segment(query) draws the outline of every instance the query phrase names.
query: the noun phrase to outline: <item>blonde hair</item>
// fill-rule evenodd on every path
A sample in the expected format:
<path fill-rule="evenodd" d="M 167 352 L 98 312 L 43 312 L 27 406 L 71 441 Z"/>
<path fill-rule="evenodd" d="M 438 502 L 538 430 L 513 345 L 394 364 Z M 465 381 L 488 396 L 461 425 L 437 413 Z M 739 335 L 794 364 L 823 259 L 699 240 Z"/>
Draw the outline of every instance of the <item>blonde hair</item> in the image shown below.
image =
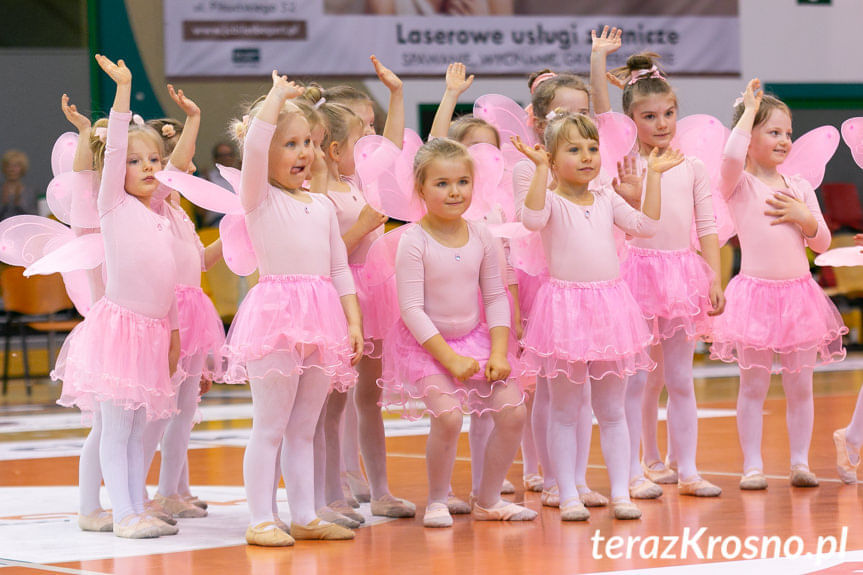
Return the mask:
<path fill-rule="evenodd" d="M 258 98 L 247 106 L 245 114 L 240 118 L 236 118 L 229 123 L 229 132 L 237 144 L 242 155 L 243 151 L 244 139 L 252 120 L 258 115 L 263 107 L 266 95 Z M 300 106 L 293 100 L 286 100 L 281 109 L 276 123 L 277 127 L 292 115 L 296 114 L 306 118 Z"/>
<path fill-rule="evenodd" d="M 165 155 L 170 156 L 175 148 L 180 136 L 183 132 L 184 124 L 176 119 L 170 118 L 163 118 L 159 119 L 149 120 L 145 123 L 154 129 L 160 136 L 163 140 Z"/>
<path fill-rule="evenodd" d="M 2 158 L 0 161 L 0 169 L 5 176 L 7 170 L 10 164 L 16 161 L 22 164 L 22 178 L 29 170 L 29 158 L 23 151 L 16 149 L 10 149 L 3 153 Z"/>
<path fill-rule="evenodd" d="M 326 152 L 331 143 L 335 142 L 341 145 L 347 141 L 352 128 L 356 127 L 362 131 L 362 120 L 351 109 L 344 105 L 335 103 L 326 103 L 321 106 L 320 111 L 325 121 L 326 132 L 320 147 Z"/>
<path fill-rule="evenodd" d="M 108 124 L 108 118 L 103 118 L 98 120 L 94 123 L 90 132 L 90 148 L 93 155 L 94 167 L 97 172 L 101 172 L 104 165 L 104 158 L 106 141 L 100 138 L 97 134 L 99 128 L 107 130 Z M 160 160 L 166 156 L 164 142 L 162 136 L 152 127 L 146 124 L 140 125 L 131 120 L 128 129 L 128 138 L 138 137 L 142 137 L 148 140 L 155 146 L 160 157 Z"/>
<path fill-rule="evenodd" d="M 452 122 L 449 127 L 447 137 L 462 143 L 466 139 L 471 130 L 479 128 L 485 128 L 490 129 L 494 132 L 495 144 L 499 149 L 501 145 L 499 132 L 493 125 L 482 119 L 469 114 L 461 116 Z"/>
<path fill-rule="evenodd" d="M 599 143 L 599 135 L 597 127 L 590 118 L 582 114 L 573 114 L 567 113 L 561 110 L 556 110 L 554 118 L 550 120 L 545 130 L 544 138 L 546 147 L 551 157 L 554 157 L 562 142 L 572 142 L 571 134 L 574 129 L 582 138 L 593 140 Z"/>
<path fill-rule="evenodd" d="M 432 162 L 441 159 L 449 160 L 449 159 L 465 161 L 472 175 L 474 170 L 473 160 L 467 148 L 462 144 L 454 140 L 447 138 L 435 138 L 419 148 L 414 158 L 413 169 L 415 188 L 417 191 L 421 188 L 425 181 L 427 171 Z"/>
<path fill-rule="evenodd" d="M 612 70 L 611 74 L 625 83 L 622 98 L 622 106 L 625 114 L 632 116 L 632 108 L 638 99 L 655 94 L 670 94 L 674 97 L 675 106 L 677 106 L 677 100 L 675 92 L 656 62 L 660 58 L 658 54 L 650 52 L 642 52 L 629 57 L 625 65 Z M 631 83 L 633 73 L 650 70 L 656 66 L 656 78 L 652 74 L 644 76 Z"/>
<path fill-rule="evenodd" d="M 567 73 L 557 74 L 552 77 L 545 79 L 537 85 L 533 85 L 540 76 L 553 73 L 550 69 L 545 69 L 530 75 L 528 83 L 532 93 L 531 105 L 534 117 L 540 121 L 544 121 L 546 116 L 551 110 L 551 104 L 558 89 L 565 88 L 582 91 L 590 98 L 590 90 L 588 84 L 581 78 L 573 74 Z"/>
<path fill-rule="evenodd" d="M 776 97 L 765 93 L 762 98 L 761 102 L 754 118 L 753 127 L 765 123 L 774 109 L 779 109 L 788 114 L 790 119 L 792 116 L 791 111 L 787 104 L 786 104 Z M 732 126 L 736 126 L 746 107 L 742 102 L 734 106 Z"/>
<path fill-rule="evenodd" d="M 350 85 L 339 85 L 324 89 L 313 84 L 309 87 L 317 87 L 320 91 L 320 97 L 324 97 L 328 103 L 337 103 L 350 106 L 349 105 L 353 103 L 362 103 L 366 102 L 373 105 L 373 100 L 368 94 Z"/>

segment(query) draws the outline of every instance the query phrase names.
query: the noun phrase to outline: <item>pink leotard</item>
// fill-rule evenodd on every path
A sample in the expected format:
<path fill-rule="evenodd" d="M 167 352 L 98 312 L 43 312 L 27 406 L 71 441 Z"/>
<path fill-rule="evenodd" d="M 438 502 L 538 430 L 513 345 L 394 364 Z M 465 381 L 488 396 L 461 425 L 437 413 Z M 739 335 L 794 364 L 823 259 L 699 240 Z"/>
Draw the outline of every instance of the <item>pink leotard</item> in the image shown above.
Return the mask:
<path fill-rule="evenodd" d="M 338 220 L 340 232 L 343 236 L 357 222 L 361 211 L 367 203 L 362 193 L 351 180 L 342 180 L 349 185 L 350 191 L 344 192 L 329 190 L 326 195 L 334 204 Z M 366 257 L 371 244 L 383 234 L 384 227 L 380 226 L 363 237 L 348 256 L 349 265 L 361 265 L 365 263 Z"/>

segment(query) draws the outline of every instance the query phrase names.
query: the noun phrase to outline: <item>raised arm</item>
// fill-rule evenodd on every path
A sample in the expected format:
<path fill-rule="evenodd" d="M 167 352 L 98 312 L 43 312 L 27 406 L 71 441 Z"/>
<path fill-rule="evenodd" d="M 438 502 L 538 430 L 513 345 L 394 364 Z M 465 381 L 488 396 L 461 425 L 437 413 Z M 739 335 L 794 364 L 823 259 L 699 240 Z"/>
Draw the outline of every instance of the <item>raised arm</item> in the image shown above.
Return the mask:
<path fill-rule="evenodd" d="M 607 55 L 618 50 L 621 45 L 622 30 L 618 28 L 610 28 L 606 25 L 598 37 L 595 30 L 591 30 L 592 46 L 590 65 L 590 74 L 591 96 L 595 116 L 612 110 L 608 91 L 607 68 Z"/>
<path fill-rule="evenodd" d="M 720 192 L 725 199 L 730 198 L 743 174 L 748 149 L 755 117 L 760 105 L 763 95 L 760 80 L 756 78 L 749 82 L 743 96 L 744 110 L 727 141 L 722 157 L 720 167 Z"/>
<path fill-rule="evenodd" d="M 131 118 L 130 106 L 131 84 L 132 75 L 121 58 L 116 64 L 104 56 L 97 54 L 95 58 L 100 67 L 115 83 L 117 87 L 113 105 L 109 117 L 101 183 L 97 201 L 99 213 L 104 214 L 121 203 L 125 198 L 124 186 L 127 156 L 129 122 Z"/>
<path fill-rule="evenodd" d="M 473 81 L 474 75 L 467 77 L 464 64 L 459 62 L 455 62 L 448 65 L 445 81 L 446 85 L 445 91 L 435 115 L 429 136 L 437 138 L 447 137 L 449 128 L 459 97 L 469 88 Z"/>
<path fill-rule="evenodd" d="M 91 120 L 79 112 L 74 104 L 69 105 L 69 98 L 67 94 L 63 94 L 61 100 L 61 107 L 64 114 L 68 121 L 73 124 L 78 131 L 78 138 L 75 156 L 73 160 L 73 171 L 77 172 L 89 170 L 93 170 L 93 156 L 89 141 L 91 130 Z"/>
<path fill-rule="evenodd" d="M 186 97 L 182 90 L 175 91 L 173 84 L 168 84 L 168 91 L 171 98 L 186 114 L 186 118 L 183 130 L 172 153 L 170 160 L 175 167 L 184 172 L 188 172 L 195 154 L 196 142 L 200 126 L 201 111 L 195 103 Z"/>
<path fill-rule="evenodd" d="M 532 230 L 541 229 L 547 221 L 548 215 L 546 208 L 546 199 L 549 165 L 549 157 L 547 151 L 540 143 L 531 148 L 524 144 L 518 136 L 511 139 L 515 148 L 535 164 L 536 169 L 524 202 L 524 208 L 522 212 L 522 221 L 527 228 Z M 537 213 L 545 215 L 539 217 Z"/>
<path fill-rule="evenodd" d="M 376 73 L 381 81 L 390 91 L 390 98 L 388 108 L 386 121 L 383 132 L 383 136 L 391 141 L 397 146 L 401 148 L 403 144 L 405 123 L 405 119 L 403 88 L 403 84 L 401 80 L 397 75 L 387 68 L 378 60 L 376 56 L 372 55 L 371 60 L 375 68 Z"/>

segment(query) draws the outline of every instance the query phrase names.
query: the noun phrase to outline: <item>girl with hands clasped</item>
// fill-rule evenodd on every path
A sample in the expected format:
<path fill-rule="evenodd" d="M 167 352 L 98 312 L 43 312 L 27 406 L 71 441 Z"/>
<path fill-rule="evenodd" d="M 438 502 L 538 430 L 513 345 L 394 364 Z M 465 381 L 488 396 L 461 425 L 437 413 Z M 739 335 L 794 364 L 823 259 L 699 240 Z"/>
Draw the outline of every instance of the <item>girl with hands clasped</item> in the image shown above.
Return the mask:
<path fill-rule="evenodd" d="M 787 106 L 776 98 L 762 93 L 759 79 L 752 79 L 734 110 L 734 128 L 726 144 L 721 165 L 720 191 L 729 208 L 740 241 L 742 256 L 740 273 L 726 287 L 726 312 L 716 319 L 711 358 L 740 364 L 741 378 L 737 407 L 737 426 L 744 459 L 740 489 L 767 489 L 761 453 L 763 404 L 769 387 L 771 372 L 780 372 L 787 402 L 786 415 L 791 457 L 791 485 L 801 487 L 818 486 L 817 478 L 808 468 L 808 454 L 814 422 L 812 379 L 814 365 L 843 359 L 842 334 L 847 333 L 837 309 L 811 277 L 805 247 L 821 253 L 830 246 L 831 236 L 823 218 L 812 185 L 801 176 L 783 176 L 777 170 L 791 151 L 791 114 Z"/>
<path fill-rule="evenodd" d="M 67 338 L 51 377 L 64 381 L 60 405 L 75 405 L 88 412 L 100 411 L 102 425 L 100 448 L 101 468 L 113 508 L 113 532 L 120 537 L 142 538 L 177 533 L 177 528 L 144 514 L 144 457 L 142 437 L 147 421 L 171 416 L 175 409 L 173 374 L 177 368 L 180 351 L 175 286 L 176 276 L 171 244 L 172 236 L 167 220 L 151 210 L 151 201 L 159 186 L 154 174 L 162 168 L 163 147 L 160 136 L 141 121 L 133 123 L 129 108 L 132 74 L 121 59 L 116 63 L 98 54 L 95 60 L 118 86 L 105 133 L 92 139 L 94 164 L 102 176 L 96 203 L 105 247 L 106 295 L 93 305 L 84 322 Z"/>
<path fill-rule="evenodd" d="M 461 217 L 470 206 L 473 188 L 473 162 L 467 149 L 456 141 L 440 138 L 421 146 L 414 159 L 415 190 L 425 203 L 427 214 L 401 237 L 396 256 L 396 279 L 402 319 L 384 339 L 383 405 L 401 405 L 404 417 L 417 417 L 426 412 L 432 416 L 426 454 L 429 484 L 429 501 L 423 521 L 426 527 L 450 527 L 453 521 L 446 503 L 464 414 L 491 413 L 494 423 L 483 460 L 471 463 L 482 467 L 482 477 L 472 514 L 475 520 L 533 520 L 536 512 L 500 499 L 500 486 L 517 450 L 525 419 L 524 394 L 511 374 L 515 358 L 509 346 L 510 312 L 492 237 L 483 225 L 468 222 Z M 471 295 L 481 290 L 486 322 L 481 321 L 479 299 Z M 422 402 L 420 413 L 412 412 L 413 404 Z"/>
<path fill-rule="evenodd" d="M 273 71 L 273 85 L 266 97 L 252 106 L 244 119 L 233 122 L 234 132 L 244 149 L 240 196 L 261 279 L 244 300 L 232 324 L 224 350 L 228 360 L 226 381 L 234 383 L 250 382 L 253 404 L 253 427 L 244 458 L 244 480 L 252 519 L 245 538 L 250 545 L 291 546 L 295 539 L 351 539 L 355 536 L 349 529 L 319 520 L 315 515 L 313 434 L 329 390 L 343 391 L 354 385 L 357 377 L 352 365 L 360 360 L 364 348 L 360 310 L 335 211 L 325 196 L 327 172 L 322 153 L 315 154 L 308 122 L 298 107 L 289 100 L 302 94 L 302 89 Z M 274 515 L 272 505 L 273 480 L 280 441 L 284 443 L 281 463 L 293 519 L 289 535 Z M 309 194 L 300 186 L 309 178 L 313 192 Z"/>
<path fill-rule="evenodd" d="M 538 144 L 534 150 L 517 140 L 513 143 L 537 166 L 520 216 L 526 228 L 540 231 L 550 275 L 537 294 L 522 343 L 524 371 L 548 379 L 550 398 L 548 441 L 549 456 L 560 493 L 561 520 L 587 520 L 590 516 L 579 495 L 576 482 L 577 424 L 583 402 L 590 401 L 599 423 L 603 453 L 610 477 L 613 515 L 620 519 L 638 519 L 642 514 L 630 500 L 628 485 L 629 440 L 624 409 L 625 378 L 656 366 L 647 353 L 652 337 L 637 305 L 620 275 L 613 230 L 615 225 L 634 236 L 648 237 L 656 233 L 661 210 L 660 175 L 684 161 L 678 152 L 653 150 L 649 156 L 643 214 L 630 206 L 619 194 L 629 194 L 642 186 L 641 177 L 627 170 L 611 186 L 591 184 L 600 172 L 599 136 L 594 123 L 587 116 L 555 113 L 545 131 L 548 153 Z M 549 170 L 558 184 L 554 191 L 548 190 Z"/>

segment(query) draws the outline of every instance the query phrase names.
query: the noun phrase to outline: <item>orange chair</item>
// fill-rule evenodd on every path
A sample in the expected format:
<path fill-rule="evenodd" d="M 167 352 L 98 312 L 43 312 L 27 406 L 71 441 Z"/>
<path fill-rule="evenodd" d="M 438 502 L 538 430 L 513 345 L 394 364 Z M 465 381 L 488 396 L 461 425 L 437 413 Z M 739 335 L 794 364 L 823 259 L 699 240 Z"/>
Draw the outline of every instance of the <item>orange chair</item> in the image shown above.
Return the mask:
<path fill-rule="evenodd" d="M 859 232 L 863 232 L 863 208 L 861 204 L 856 185 L 850 182 L 830 182 L 822 184 L 823 206 L 823 214 L 830 230 L 834 232 L 843 227 Z"/>
<path fill-rule="evenodd" d="M 48 333 L 48 350 L 49 370 L 54 362 L 54 333 L 71 331 L 81 320 L 80 318 L 62 320 L 54 317 L 59 311 L 75 309 L 68 296 L 61 275 L 57 274 L 24 278 L 22 267 L 9 267 L 0 274 L 0 287 L 6 314 L 5 327 L 5 346 L 3 384 L 3 395 L 7 393 L 11 341 L 13 333 L 13 328 L 17 327 L 21 339 L 23 364 L 28 396 L 32 395 L 27 344 L 26 328 Z"/>

